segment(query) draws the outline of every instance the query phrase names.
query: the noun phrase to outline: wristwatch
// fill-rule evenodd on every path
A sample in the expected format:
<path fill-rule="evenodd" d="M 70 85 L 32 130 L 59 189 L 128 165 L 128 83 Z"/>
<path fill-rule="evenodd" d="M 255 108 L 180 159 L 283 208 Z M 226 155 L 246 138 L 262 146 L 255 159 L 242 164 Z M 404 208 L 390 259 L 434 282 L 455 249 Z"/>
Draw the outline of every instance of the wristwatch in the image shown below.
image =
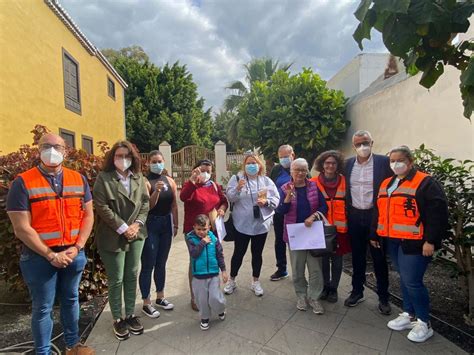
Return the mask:
<path fill-rule="evenodd" d="M 78 245 L 79 244 L 75 244 L 72 246 L 76 248 L 78 253 L 84 248 Z"/>

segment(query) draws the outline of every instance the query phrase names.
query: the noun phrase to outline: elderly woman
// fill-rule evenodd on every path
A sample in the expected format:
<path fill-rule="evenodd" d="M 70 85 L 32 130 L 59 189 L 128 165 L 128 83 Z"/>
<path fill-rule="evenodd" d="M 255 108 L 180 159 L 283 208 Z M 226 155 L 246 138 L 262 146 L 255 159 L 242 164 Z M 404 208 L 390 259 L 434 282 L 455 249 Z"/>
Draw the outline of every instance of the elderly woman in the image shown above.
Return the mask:
<path fill-rule="evenodd" d="M 221 186 L 211 180 L 213 163 L 209 159 L 204 159 L 197 162 L 193 169 L 189 180 L 184 183 L 180 194 L 180 198 L 184 203 L 184 220 L 183 231 L 185 236 L 193 230 L 194 221 L 198 215 L 203 214 L 208 215 L 212 225 L 216 215 L 224 216 L 228 203 Z M 188 274 L 191 297 L 191 306 L 193 310 L 198 311 L 195 301 L 191 283 L 192 279 L 191 263 Z"/>
<path fill-rule="evenodd" d="M 129 141 L 118 141 L 106 155 L 103 170 L 98 176 L 93 189 L 94 205 L 98 216 L 95 233 L 97 247 L 105 268 L 108 279 L 109 302 L 112 315 L 114 320 L 113 329 L 116 337 L 120 340 L 125 340 L 130 336 L 130 332 L 137 335 L 143 333 L 143 327 L 138 318 L 134 314 L 137 284 L 137 277 L 144 241 L 147 236 L 146 228 L 144 227 L 149 209 L 149 197 L 146 180 L 140 171 L 141 164 L 139 154 Z M 125 306 L 125 318 L 122 317 L 122 289 Z"/>
<path fill-rule="evenodd" d="M 337 290 L 342 273 L 343 263 L 343 256 L 351 251 L 349 237 L 347 233 L 346 200 L 346 185 L 345 178 L 342 174 L 344 166 L 344 160 L 341 153 L 335 150 L 332 150 L 321 153 L 316 159 L 314 165 L 316 170 L 320 172 L 319 176 L 312 178 L 311 181 L 314 181 L 323 195 L 328 207 L 328 212 L 327 217 L 330 223 L 336 226 L 337 232 L 337 246 L 335 254 L 322 257 L 322 269 L 324 281 L 324 287 L 320 297 L 321 300 L 326 300 L 331 303 L 336 303 L 338 299 L 338 295 Z"/>
<path fill-rule="evenodd" d="M 162 153 L 158 150 L 154 150 L 149 153 L 150 165 L 150 173 L 147 178 L 149 182 L 148 187 L 150 195 L 150 209 L 146 223 L 148 234 L 141 257 L 141 269 L 139 279 L 139 284 L 144 304 L 142 310 L 145 315 L 151 318 L 158 318 L 160 314 L 156 307 L 159 307 L 165 310 L 172 310 L 175 306 L 164 297 L 164 292 L 166 272 L 166 265 L 173 237 L 177 235 L 178 225 L 177 188 L 175 181 L 170 177 L 165 174 L 165 161 Z M 156 296 L 155 307 L 151 302 L 151 279 L 154 270 L 154 281 L 156 289 Z"/>
<path fill-rule="evenodd" d="M 319 190 L 315 182 L 309 180 L 307 177 L 309 170 L 307 160 L 300 158 L 293 160 L 290 167 L 291 181 L 283 185 L 281 189 L 281 202 L 278 208 L 279 212 L 285 215 L 284 220 L 284 241 L 288 244 L 287 224 L 303 223 L 309 228 L 317 218 L 316 212 L 327 213 L 327 205 L 323 196 Z M 322 261 L 322 257 L 313 257 L 308 250 L 290 250 L 290 258 L 292 269 L 292 275 L 297 301 L 296 306 L 299 311 L 306 311 L 309 305 L 315 314 L 324 314 L 324 309 L 318 300 L 323 289 Z M 307 267 L 309 274 L 309 281 L 306 280 L 305 273 Z"/>
<path fill-rule="evenodd" d="M 249 244 L 251 242 L 252 264 L 252 273 L 253 279 L 250 288 L 257 296 L 263 296 L 264 292 L 262 288 L 259 280 L 262 264 L 262 254 L 268 232 L 272 222 L 272 217 L 275 209 L 279 203 L 279 194 L 275 185 L 272 180 L 264 175 L 264 166 L 260 159 L 254 154 L 248 154 L 244 159 L 242 169 L 243 171 L 231 178 L 226 191 L 227 196 L 230 202 L 234 203 L 232 214 L 235 228 L 237 232 L 234 243 L 234 252 L 231 261 L 231 267 L 230 278 L 223 290 L 227 294 L 232 294 L 237 286 L 235 279 L 241 266 Z"/>
<path fill-rule="evenodd" d="M 387 325 L 390 329 L 397 330 L 411 329 L 406 338 L 414 342 L 424 342 L 434 334 L 429 321 L 429 311 L 430 307 L 428 290 L 423 282 L 425 272 L 435 250 L 441 248 L 441 241 L 447 230 L 448 222 L 447 200 L 441 185 L 429 175 L 416 170 L 412 153 L 407 146 L 401 146 L 391 150 L 389 155 L 391 168 L 395 175 L 383 181 L 378 195 L 376 213 L 372 225 L 372 234 L 370 243 L 376 248 L 380 248 L 380 237 L 385 238 L 388 242 L 387 248 L 394 267 L 399 272 L 403 301 L 403 311 L 396 319 L 389 321 Z"/>

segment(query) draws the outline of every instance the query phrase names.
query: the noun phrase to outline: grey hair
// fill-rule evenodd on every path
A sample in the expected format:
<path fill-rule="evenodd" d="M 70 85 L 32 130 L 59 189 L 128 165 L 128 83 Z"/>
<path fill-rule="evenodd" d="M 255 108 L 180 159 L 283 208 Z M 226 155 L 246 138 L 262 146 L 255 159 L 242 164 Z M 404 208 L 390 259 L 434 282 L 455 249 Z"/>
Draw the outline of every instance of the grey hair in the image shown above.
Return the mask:
<path fill-rule="evenodd" d="M 298 159 L 293 160 L 290 167 L 290 171 L 293 171 L 294 168 L 298 166 L 306 168 L 306 170 L 310 171 L 309 170 L 309 166 L 307 161 L 303 158 L 296 158 Z"/>
<path fill-rule="evenodd" d="M 282 150 L 289 150 L 290 154 L 294 152 L 293 147 L 291 145 L 285 144 L 283 145 L 281 145 L 278 149 L 279 153 Z"/>
<path fill-rule="evenodd" d="M 411 162 L 415 161 L 414 160 L 414 156 L 413 153 L 408 146 L 404 145 L 400 145 L 391 149 L 389 153 L 389 156 L 393 153 L 399 152 L 405 155 L 406 158 Z"/>
<path fill-rule="evenodd" d="M 373 140 L 370 132 L 366 130 L 358 130 L 353 134 L 352 139 L 353 142 L 354 138 L 355 137 L 368 137 L 372 142 Z"/>

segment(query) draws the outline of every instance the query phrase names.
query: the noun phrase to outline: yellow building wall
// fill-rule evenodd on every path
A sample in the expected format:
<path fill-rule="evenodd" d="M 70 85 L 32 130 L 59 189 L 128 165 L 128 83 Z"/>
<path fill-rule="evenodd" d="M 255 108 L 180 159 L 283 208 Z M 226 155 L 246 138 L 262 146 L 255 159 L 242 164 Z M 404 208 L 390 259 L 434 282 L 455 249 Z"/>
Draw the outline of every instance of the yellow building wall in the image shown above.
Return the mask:
<path fill-rule="evenodd" d="M 75 132 L 75 148 L 82 148 L 82 134 L 93 138 L 94 153 L 98 153 L 96 143 L 102 140 L 112 144 L 117 140 L 125 138 L 124 89 L 100 61 L 97 57 L 91 56 L 74 35 L 42 0 L 18 0 L 14 1 L 0 1 L 0 155 L 17 150 L 21 144 L 32 144 L 32 136 L 30 132 L 36 124 L 43 124 L 55 133 L 59 133 L 60 128 Z M 63 48 L 79 63 L 79 70 L 81 106 L 81 115 L 65 108 L 63 73 Z M 108 76 L 115 82 L 116 100 L 108 95 L 107 84 Z"/>

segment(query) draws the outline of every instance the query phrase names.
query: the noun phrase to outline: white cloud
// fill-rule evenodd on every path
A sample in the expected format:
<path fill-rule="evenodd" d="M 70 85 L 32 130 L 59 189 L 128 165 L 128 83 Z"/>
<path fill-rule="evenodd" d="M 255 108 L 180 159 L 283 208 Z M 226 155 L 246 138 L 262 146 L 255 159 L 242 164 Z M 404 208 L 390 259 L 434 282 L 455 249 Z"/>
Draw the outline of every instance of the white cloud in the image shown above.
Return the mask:
<path fill-rule="evenodd" d="M 167 62 L 186 64 L 198 85 L 200 94 L 206 99 L 206 105 L 218 108 L 227 94 L 224 88 L 231 81 L 244 78 L 245 73 L 243 67 L 252 57 L 268 56 L 284 62 L 294 62 L 292 71 L 299 71 L 303 66 L 311 67 L 325 79 L 329 78 L 359 52 L 357 45 L 351 36 L 358 22 L 353 15 L 359 1 L 354 0 L 164 0 L 62 0 L 61 3 L 88 38 L 99 48 L 120 48 L 136 44 L 142 46 L 153 62 L 160 66 Z M 375 40 L 364 43 L 369 51 L 382 51 L 380 36 L 374 36 Z"/>

